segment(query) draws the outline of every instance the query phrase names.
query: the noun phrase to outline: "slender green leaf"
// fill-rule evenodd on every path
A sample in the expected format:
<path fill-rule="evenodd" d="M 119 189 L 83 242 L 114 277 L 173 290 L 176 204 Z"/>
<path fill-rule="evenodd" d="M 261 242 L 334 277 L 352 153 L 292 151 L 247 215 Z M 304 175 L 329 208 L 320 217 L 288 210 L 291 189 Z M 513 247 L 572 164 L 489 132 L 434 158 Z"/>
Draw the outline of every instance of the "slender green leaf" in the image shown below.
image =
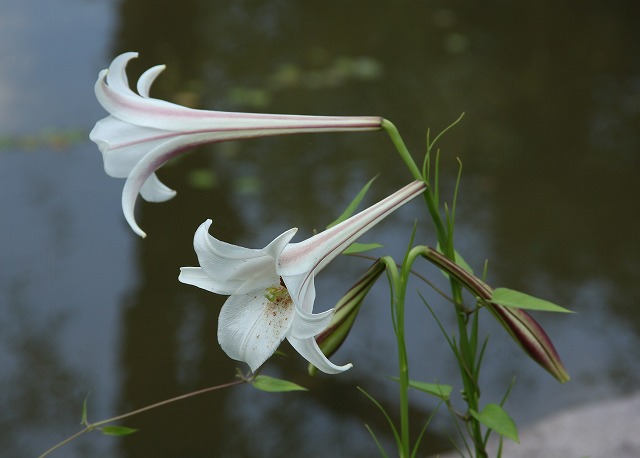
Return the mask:
<path fill-rule="evenodd" d="M 342 254 L 353 254 L 360 253 L 383 247 L 383 245 L 376 243 L 357 243 L 352 243 L 352 244 L 344 250 Z"/>
<path fill-rule="evenodd" d="M 352 216 L 355 211 L 357 207 L 363 199 L 366 193 L 373 182 L 378 176 L 376 176 L 369 181 L 359 192 L 356 196 L 339 217 L 327 226 L 327 229 L 338 224 Z"/>
<path fill-rule="evenodd" d="M 81 424 L 84 425 L 88 425 L 87 414 L 87 406 L 89 394 L 84 398 L 82 406 L 81 419 Z"/>
<path fill-rule="evenodd" d="M 500 404 L 500 406 L 504 406 L 516 382 L 516 377 L 514 376 L 511 381 L 508 388 L 502 398 Z"/>
<path fill-rule="evenodd" d="M 372 396 L 360 387 L 355 387 L 363 394 L 380 410 L 387 421 L 393 434 L 395 440 L 398 447 L 401 447 L 401 440 L 397 430 L 391 418 L 386 411 L 382 405 Z"/>
<path fill-rule="evenodd" d="M 435 416 L 440 407 L 444 403 L 439 402 L 437 406 L 432 411 L 421 430 L 416 440 L 411 453 L 411 458 L 416 458 L 420 444 L 424 436 L 431 421 Z"/>
<path fill-rule="evenodd" d="M 371 428 L 368 424 L 365 424 L 365 427 L 370 434 L 376 445 L 380 454 L 383 458 L 388 458 L 388 456 L 386 452 L 377 438 L 375 434 Z"/>
<path fill-rule="evenodd" d="M 300 391 L 307 391 L 307 389 L 303 387 L 292 382 L 263 375 L 257 375 L 251 383 L 254 387 L 260 390 L 270 392 L 277 392 Z"/>
<path fill-rule="evenodd" d="M 432 149 L 441 137 L 460 122 L 464 116 L 466 112 L 462 112 L 458 118 L 449 125 L 443 129 L 440 133 L 437 134 L 433 141 L 429 141 L 429 132 L 428 130 L 427 139 L 427 146 L 428 150 Z"/>
<path fill-rule="evenodd" d="M 452 390 L 452 386 L 443 384 L 429 383 L 421 382 L 419 381 L 409 380 L 409 386 L 437 397 L 445 401 L 449 400 Z"/>
<path fill-rule="evenodd" d="M 436 322 L 442 334 L 446 340 L 450 347 L 455 353 L 455 347 L 454 343 L 447 333 L 444 327 L 432 308 L 422 294 L 418 291 L 419 296 L 425 305 Z"/>
<path fill-rule="evenodd" d="M 521 292 L 505 288 L 498 288 L 493 291 L 490 302 L 506 307 L 552 312 L 573 313 L 572 311 L 545 300 L 534 297 Z"/>
<path fill-rule="evenodd" d="M 455 184 L 451 212 L 450 216 L 451 222 L 451 226 L 450 233 L 453 234 L 453 230 L 455 225 L 455 219 L 459 189 L 461 180 L 462 168 L 462 162 L 458 157 L 459 168 L 457 178 Z"/>
<path fill-rule="evenodd" d="M 519 443 L 518 432 L 515 424 L 511 418 L 503 408 L 496 404 L 487 404 L 481 413 L 470 408 L 470 414 L 477 420 L 484 425 L 497 433 L 514 441 Z"/>
<path fill-rule="evenodd" d="M 132 434 L 138 431 L 138 429 L 131 428 L 122 426 L 105 426 L 100 428 L 101 432 L 106 435 L 113 436 L 124 436 Z"/>

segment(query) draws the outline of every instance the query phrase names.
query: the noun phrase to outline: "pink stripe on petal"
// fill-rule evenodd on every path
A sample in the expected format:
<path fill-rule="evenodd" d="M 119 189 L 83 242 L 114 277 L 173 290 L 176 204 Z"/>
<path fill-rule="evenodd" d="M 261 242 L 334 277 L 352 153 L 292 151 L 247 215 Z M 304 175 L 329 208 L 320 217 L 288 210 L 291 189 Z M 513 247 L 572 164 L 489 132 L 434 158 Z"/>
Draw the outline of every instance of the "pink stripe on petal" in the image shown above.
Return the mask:
<path fill-rule="evenodd" d="M 311 129 L 308 131 L 376 130 L 381 128 L 382 118 L 366 116 L 326 116 L 243 113 L 198 110 L 185 107 L 162 100 L 148 97 L 150 86 L 154 79 L 162 70 L 163 66 L 156 66 L 144 73 L 138 81 L 140 96 L 132 91 L 128 84 L 126 73 L 126 65 L 132 58 L 137 57 L 137 53 L 127 53 L 116 57 L 108 71 L 101 71 L 95 86 L 96 96 L 105 109 L 113 115 L 125 121 L 144 126 L 173 131 L 215 130 L 221 128 L 236 127 L 242 129 L 277 129 L 297 131 L 301 129 Z M 231 126 L 224 126 L 225 122 Z"/>

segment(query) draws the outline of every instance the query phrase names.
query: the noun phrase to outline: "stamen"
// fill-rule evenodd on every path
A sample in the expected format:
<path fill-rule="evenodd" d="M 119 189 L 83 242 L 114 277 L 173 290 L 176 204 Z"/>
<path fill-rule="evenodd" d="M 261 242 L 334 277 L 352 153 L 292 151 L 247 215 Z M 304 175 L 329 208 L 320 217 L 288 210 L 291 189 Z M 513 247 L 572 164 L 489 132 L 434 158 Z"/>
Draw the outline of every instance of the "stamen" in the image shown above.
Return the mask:
<path fill-rule="evenodd" d="M 281 286 L 274 286 L 267 288 L 264 297 L 270 302 L 275 303 L 278 305 L 285 305 L 292 301 L 291 300 L 289 293 L 281 278 L 280 280 Z"/>

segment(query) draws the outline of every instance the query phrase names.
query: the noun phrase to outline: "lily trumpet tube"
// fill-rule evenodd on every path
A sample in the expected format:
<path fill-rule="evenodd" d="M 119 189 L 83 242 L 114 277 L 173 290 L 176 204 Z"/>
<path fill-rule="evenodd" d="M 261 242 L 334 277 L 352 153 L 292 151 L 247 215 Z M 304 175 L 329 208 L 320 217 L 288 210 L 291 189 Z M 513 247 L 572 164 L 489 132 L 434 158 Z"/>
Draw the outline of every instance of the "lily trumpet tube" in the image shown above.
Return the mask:
<path fill-rule="evenodd" d="M 126 72 L 127 63 L 139 55 L 134 52 L 127 52 L 116 57 L 108 68 L 100 72 L 95 85 L 96 97 L 109 116 L 97 122 L 90 134 L 90 139 L 97 144 L 102 154 L 106 173 L 112 177 L 126 178 L 122 196 L 122 205 L 125 218 L 135 233 L 144 238 L 145 234 L 135 221 L 134 208 L 138 193 L 147 201 L 159 202 L 170 200 L 176 193 L 159 181 L 155 173 L 161 166 L 172 158 L 198 145 L 229 140 L 301 133 L 345 131 L 368 131 L 381 129 L 382 117 L 346 117 L 264 114 L 198 110 L 150 97 L 150 89 L 155 79 L 164 69 L 164 65 L 154 66 L 143 73 L 137 81 L 137 93 L 130 88 Z"/>
<path fill-rule="evenodd" d="M 197 230 L 194 237 L 194 247 L 200 267 L 181 267 L 180 281 L 214 293 L 229 296 L 221 309 L 218 325 L 218 341 L 224 351 L 233 359 L 246 362 L 254 372 L 274 353 L 285 337 L 297 352 L 321 371 L 330 374 L 340 373 L 352 367 L 350 363 L 342 366 L 334 365 L 320 349 L 314 338 L 330 325 L 334 311 L 330 309 L 320 313 L 312 313 L 316 297 L 315 276 L 359 237 L 397 209 L 422 193 L 426 187 L 422 181 L 415 181 L 385 199 L 340 223 L 301 242 L 290 243 L 298 229 L 293 228 L 280 235 L 263 249 L 251 249 L 229 244 L 215 238 L 208 233 L 212 220 L 205 221 Z"/>

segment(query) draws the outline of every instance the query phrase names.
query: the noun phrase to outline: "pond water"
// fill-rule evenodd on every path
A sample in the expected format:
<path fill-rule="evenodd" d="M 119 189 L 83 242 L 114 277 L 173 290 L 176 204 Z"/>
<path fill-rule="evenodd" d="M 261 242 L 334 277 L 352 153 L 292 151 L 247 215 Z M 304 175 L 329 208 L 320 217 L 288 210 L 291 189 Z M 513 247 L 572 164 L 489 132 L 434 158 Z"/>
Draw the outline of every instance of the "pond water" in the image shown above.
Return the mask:
<path fill-rule="evenodd" d="M 517 380 L 506 408 L 520 426 L 564 408 L 632 392 L 639 387 L 640 308 L 637 181 L 640 170 L 640 60 L 638 55 L 640 4 L 632 0 L 607 3 L 538 2 L 526 5 L 503 2 L 360 2 L 91 0 L 4 0 L 0 20 L 0 266 L 0 448 L 6 456 L 35 456 L 78 429 L 82 402 L 88 394 L 89 420 L 95 421 L 200 388 L 232 381 L 239 363 L 229 360 L 216 343 L 217 314 L 225 299 L 177 282 L 178 267 L 196 265 L 191 239 L 198 224 L 212 217 L 214 235 L 228 242 L 259 248 L 288 227 L 299 226 L 298 241 L 332 221 L 369 178 L 379 175 L 366 201 L 370 204 L 411 180 L 383 133 L 350 133 L 272 138 L 205 146 L 163 167 L 159 176 L 179 194 L 164 204 L 138 203 L 138 221 L 150 236 L 142 241 L 125 224 L 119 204 L 123 181 L 105 176 L 99 151 L 86 137 L 96 121 L 105 115 L 92 93 L 97 73 L 122 51 L 140 51 L 140 57 L 128 67 L 131 82 L 145 69 L 162 62 L 168 66 L 154 86 L 154 96 L 202 108 L 239 111 L 339 115 L 381 115 L 395 123 L 416 158 L 424 152 L 426 130 L 440 131 L 464 112 L 464 120 L 442 139 L 442 192 L 451 193 L 460 158 L 464 166 L 457 219 L 457 249 L 478 271 L 489 258 L 488 282 L 537 294 L 578 312 L 572 315 L 536 315 L 552 338 L 573 379 L 562 386 L 529 360 L 491 319 L 482 322 L 491 336 L 483 370 L 484 402 L 496 402 L 516 374 Z M 368 423 L 391 452 L 392 437 L 380 412 L 355 387 L 362 386 L 392 412 L 396 402 L 395 349 L 384 280 L 373 290 L 345 346 L 332 358 L 339 365 L 351 360 L 355 367 L 343 375 L 308 377 L 304 361 L 286 344 L 282 348 L 290 357 L 270 360 L 264 373 L 294 381 L 310 389 L 307 393 L 268 394 L 243 386 L 187 400 L 131 418 L 123 423 L 142 431 L 120 440 L 95 433 L 79 439 L 52 456 L 376 456 L 376 448 L 364 425 Z M 412 296 L 408 328 L 412 378 L 455 384 L 456 370 L 441 334 L 417 296 Z M 436 243 L 418 204 L 406 207 L 365 236 L 399 259 L 416 216 L 421 224 L 420 243 Z M 369 265 L 359 259 L 340 259 L 318 278 L 318 308 L 329 308 Z M 440 411 L 422 448 L 425 454 L 447 449 L 448 418 Z M 437 403 L 416 395 L 412 402 L 416 432 Z M 415 283 L 450 327 L 451 311 L 429 287 Z M 441 285 L 441 274 L 424 266 L 424 273 Z"/>

